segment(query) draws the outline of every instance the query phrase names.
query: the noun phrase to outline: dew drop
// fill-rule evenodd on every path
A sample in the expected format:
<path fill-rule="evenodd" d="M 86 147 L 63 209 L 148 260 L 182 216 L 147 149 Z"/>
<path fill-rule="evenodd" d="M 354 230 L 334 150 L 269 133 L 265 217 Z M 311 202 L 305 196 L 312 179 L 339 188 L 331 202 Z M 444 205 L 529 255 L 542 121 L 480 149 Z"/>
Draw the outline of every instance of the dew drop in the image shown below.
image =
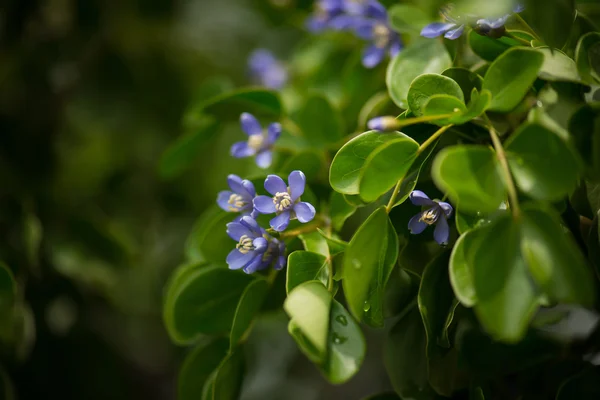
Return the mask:
<path fill-rule="evenodd" d="M 370 310 L 371 306 L 369 301 L 365 301 L 363 305 L 363 310 L 364 312 L 368 312 Z"/>
<path fill-rule="evenodd" d="M 336 344 L 342 344 L 348 340 L 348 338 L 340 335 L 335 332 L 333 334 L 333 342 Z"/>
<path fill-rule="evenodd" d="M 357 259 L 352 259 L 351 263 L 354 268 L 356 269 L 360 269 L 361 267 L 361 262 Z"/>
<path fill-rule="evenodd" d="M 343 315 L 339 315 L 334 319 L 342 325 L 345 326 L 347 326 L 348 322 L 346 317 Z"/>

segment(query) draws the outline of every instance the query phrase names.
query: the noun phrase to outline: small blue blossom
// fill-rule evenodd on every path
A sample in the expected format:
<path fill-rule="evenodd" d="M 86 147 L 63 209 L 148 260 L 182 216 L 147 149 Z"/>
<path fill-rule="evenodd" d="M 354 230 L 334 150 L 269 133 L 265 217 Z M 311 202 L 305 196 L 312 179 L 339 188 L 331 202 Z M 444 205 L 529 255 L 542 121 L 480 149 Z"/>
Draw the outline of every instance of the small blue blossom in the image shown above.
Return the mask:
<path fill-rule="evenodd" d="M 326 29 L 332 28 L 336 29 L 336 25 L 334 22 L 336 18 L 342 15 L 344 11 L 344 0 L 318 0 L 315 4 L 315 11 L 311 17 L 309 17 L 306 23 L 307 29 L 312 32 L 320 32 Z"/>
<path fill-rule="evenodd" d="M 272 148 L 274 143 L 280 136 L 282 129 L 280 123 L 271 123 L 265 131 L 256 118 L 252 115 L 248 113 L 242 113 L 240 119 L 241 129 L 248 135 L 248 140 L 239 142 L 232 145 L 230 152 L 233 157 L 240 158 L 256 156 L 256 164 L 261 168 L 268 168 L 272 162 Z"/>
<path fill-rule="evenodd" d="M 385 8 L 379 1 L 375 0 L 342 0 L 343 5 L 342 6 L 345 12 L 350 15 L 354 15 L 363 17 L 374 18 L 378 19 L 387 18 L 387 13 Z"/>
<path fill-rule="evenodd" d="M 434 232 L 434 238 L 439 245 L 447 245 L 449 238 L 449 226 L 447 220 L 451 215 L 453 211 L 452 206 L 448 203 L 430 199 L 423 191 L 413 190 L 410 195 L 410 200 L 414 205 L 423 206 L 428 208 L 412 217 L 407 225 L 412 234 L 420 234 L 430 225 L 436 225 Z"/>
<path fill-rule="evenodd" d="M 302 224 L 311 221 L 314 217 L 316 212 L 314 207 L 309 203 L 301 201 L 300 196 L 304 193 L 306 181 L 305 175 L 300 171 L 292 171 L 288 177 L 289 186 L 278 176 L 269 174 L 265 181 L 264 188 L 274 197 L 264 196 L 258 196 L 254 198 L 254 207 L 260 214 L 268 214 L 277 213 L 276 217 L 270 220 L 270 226 L 276 231 L 282 231 L 286 229 L 291 219 L 298 219 Z"/>
<path fill-rule="evenodd" d="M 399 122 L 397 118 L 392 116 L 380 116 L 371 119 L 367 122 L 367 126 L 369 130 L 384 131 L 390 131 L 398 129 L 400 126 Z"/>
<path fill-rule="evenodd" d="M 257 49 L 249 57 L 248 65 L 251 77 L 256 83 L 271 89 L 281 89 L 288 82 L 288 72 L 284 65 L 274 57 L 272 53 L 265 49 Z"/>
<path fill-rule="evenodd" d="M 253 214 L 253 200 L 256 195 L 255 186 L 248 180 L 242 180 L 238 175 L 230 174 L 227 178 L 228 184 L 231 190 L 219 192 L 217 199 L 217 204 L 224 210 L 228 212 L 233 212 L 240 213 L 243 215 Z"/>
<path fill-rule="evenodd" d="M 235 249 L 228 254 L 226 261 L 230 269 L 240 269 L 249 274 L 266 268 L 273 264 L 275 269 L 281 269 L 286 265 L 285 254 L 285 244 L 267 234 L 265 230 L 259 226 L 257 222 L 252 218 L 248 216 L 244 216 L 238 221 L 227 224 L 227 234 L 234 240 L 238 242 Z"/>
<path fill-rule="evenodd" d="M 471 26 L 479 35 L 498 38 L 504 35 L 505 31 L 504 25 L 508 19 L 512 14 L 505 15 L 499 18 L 479 19 L 475 16 L 470 14 L 464 15 L 452 15 L 453 7 L 449 5 L 441 9 L 440 13 L 445 22 L 434 22 L 424 27 L 421 32 L 421 36 L 432 38 L 438 37 L 442 35 L 446 38 L 452 40 L 456 39 L 462 35 L 466 25 Z M 525 8 L 519 4 L 514 8 L 513 13 L 521 13 Z"/>

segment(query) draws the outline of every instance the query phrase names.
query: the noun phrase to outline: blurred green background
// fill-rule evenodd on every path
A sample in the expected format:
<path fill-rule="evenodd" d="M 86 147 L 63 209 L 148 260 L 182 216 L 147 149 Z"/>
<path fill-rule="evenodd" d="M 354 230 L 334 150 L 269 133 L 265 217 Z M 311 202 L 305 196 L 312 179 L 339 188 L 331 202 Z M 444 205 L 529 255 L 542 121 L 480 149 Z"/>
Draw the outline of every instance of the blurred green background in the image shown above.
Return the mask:
<path fill-rule="evenodd" d="M 232 160 L 227 153 L 230 143 L 241 138 L 238 126 L 232 123 L 203 146 L 204 152 L 187 172 L 172 180 L 162 179 L 158 172 L 159 157 L 173 140 L 183 133 L 182 120 L 187 106 L 211 94 L 203 83 L 213 75 L 230 77 L 233 81 L 221 80 L 221 85 L 247 85 L 246 58 L 255 47 L 269 47 L 283 58 L 302 34 L 298 10 L 310 6 L 283 1 L 217 0 L 4 0 L 0 10 L 0 257 L 15 273 L 24 302 L 29 308 L 22 335 L 0 347 L 2 362 L 20 399 L 174 399 L 176 372 L 186 350 L 172 345 L 162 325 L 161 306 L 164 283 L 173 269 L 183 260 L 184 241 L 197 217 L 215 201 L 217 191 L 225 188 L 225 176 L 232 172 L 242 173 L 252 160 Z M 273 322 L 285 328 L 266 350 L 277 369 L 277 356 L 297 357 L 297 350 L 285 331 L 286 318 L 275 317 Z M 261 380 L 253 390 L 260 398 Z M 308 374 L 319 374 L 309 366 Z M 311 398 L 299 391 L 300 398 Z"/>

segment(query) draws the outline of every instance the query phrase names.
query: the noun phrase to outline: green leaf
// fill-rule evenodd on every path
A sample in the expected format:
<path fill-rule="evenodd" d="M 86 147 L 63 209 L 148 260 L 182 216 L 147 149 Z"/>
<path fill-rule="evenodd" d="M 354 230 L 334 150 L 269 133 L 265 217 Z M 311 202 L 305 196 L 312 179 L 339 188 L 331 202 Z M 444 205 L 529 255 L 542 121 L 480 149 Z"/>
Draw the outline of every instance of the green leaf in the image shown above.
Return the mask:
<path fill-rule="evenodd" d="M 526 263 L 522 256 L 520 248 L 521 236 L 520 228 L 510 216 L 502 216 L 490 224 L 473 232 L 477 237 L 474 248 L 467 253 L 467 262 L 473 270 L 473 279 L 477 299 L 474 308 L 481 323 L 493 339 L 509 342 L 517 342 L 522 339 L 527 330 L 528 324 L 538 304 L 538 294 L 532 284 Z"/>
<path fill-rule="evenodd" d="M 348 142 L 338 151 L 333 160 L 331 165 L 329 178 L 332 188 L 339 193 L 353 195 L 359 193 L 360 176 L 367 159 L 377 148 L 391 141 L 398 139 L 407 138 L 404 134 L 398 132 L 388 133 L 382 133 L 375 131 L 368 131 L 356 137 Z"/>
<path fill-rule="evenodd" d="M 348 243 L 339 239 L 332 237 L 328 236 L 326 232 L 318 228 L 317 229 L 318 233 L 324 237 L 327 242 L 329 249 L 330 254 L 332 257 L 345 251 L 348 245 Z"/>
<path fill-rule="evenodd" d="M 332 299 L 331 295 L 323 284 L 317 281 L 308 281 L 296 287 L 289 293 L 284 305 L 284 309 L 290 317 L 294 324 L 306 338 L 316 351 L 319 360 L 325 360 L 327 352 L 329 323 L 329 316 L 331 307 Z"/>
<path fill-rule="evenodd" d="M 407 96 L 407 102 L 410 110 L 416 117 L 424 115 L 425 105 L 433 95 L 446 95 L 454 97 L 464 104 L 464 96 L 461 88 L 452 78 L 437 74 L 430 73 L 423 74 L 414 79 L 409 88 Z"/>
<path fill-rule="evenodd" d="M 336 191 L 332 191 L 329 204 L 330 210 L 330 216 L 332 221 L 332 225 L 335 231 L 339 231 L 341 230 L 346 220 L 356 212 L 357 207 L 348 203 L 345 199 L 344 196 Z"/>
<path fill-rule="evenodd" d="M 0 397 L 4 400 L 16 400 L 15 390 L 12 382 L 9 376 L 6 372 L 4 368 L 0 364 Z"/>
<path fill-rule="evenodd" d="M 446 49 L 440 40 L 420 40 L 405 49 L 391 61 L 387 69 L 386 82 L 391 99 L 400 107 L 404 109 L 408 108 L 407 98 L 410 86 L 413 80 L 420 75 L 427 73 L 440 73 L 448 68 L 452 66 L 452 61 Z"/>
<path fill-rule="evenodd" d="M 422 320 L 418 308 L 411 305 L 406 309 L 404 314 L 390 330 L 384 344 L 384 360 L 386 369 L 392 385 L 397 394 L 403 398 L 418 399 L 422 400 L 434 398 L 434 394 L 428 383 L 428 361 L 426 355 L 426 338 Z"/>
<path fill-rule="evenodd" d="M 237 400 L 240 394 L 242 385 L 244 369 L 244 354 L 241 348 L 229 353 L 218 368 L 214 377 L 212 397 L 213 400 Z"/>
<path fill-rule="evenodd" d="M 232 351 L 244 336 L 250 327 L 254 319 L 258 313 L 269 291 L 270 287 L 266 280 L 259 278 L 251 282 L 245 289 L 240 299 L 236 309 L 230 333 L 230 348 Z"/>
<path fill-rule="evenodd" d="M 233 248 L 235 244 L 226 232 L 226 224 L 233 221 L 237 214 L 226 212 L 215 206 L 209 208 L 199 217 L 185 243 L 187 258 L 193 261 L 203 261 L 223 264 L 228 254 Z"/>
<path fill-rule="evenodd" d="M 330 256 L 329 247 L 327 241 L 319 232 L 313 231 L 313 232 L 301 234 L 299 237 L 303 244 L 305 251 L 316 253 L 328 257 Z"/>
<path fill-rule="evenodd" d="M 558 200 L 572 192 L 578 183 L 581 169 L 579 161 L 566 142 L 561 139 L 556 133 L 539 124 L 528 123 L 521 126 L 504 145 L 506 151 L 510 169 L 517 185 L 521 190 L 534 199 L 553 201 Z"/>
<path fill-rule="evenodd" d="M 482 77 L 476 73 L 469 70 L 465 68 L 453 67 L 442 72 L 442 75 L 446 76 L 454 80 L 461 88 L 463 93 L 465 105 L 471 101 L 471 94 L 473 89 L 477 89 L 478 92 L 480 92 L 482 87 L 483 81 Z"/>
<path fill-rule="evenodd" d="M 479 212 L 473 213 L 466 213 L 459 209 L 455 209 L 455 221 L 457 230 L 459 234 L 463 234 L 470 230 L 484 225 L 490 223 L 492 218 L 494 214 L 488 214 Z M 501 209 L 497 213 L 503 212 L 507 211 Z"/>
<path fill-rule="evenodd" d="M 409 170 L 403 178 L 398 193 L 397 200 L 393 206 L 393 208 L 405 202 L 408 198 L 410 194 L 415 188 L 419 178 L 422 169 L 428 161 L 430 156 L 436 148 L 438 141 L 428 147 L 423 151 L 419 152 L 416 159 L 413 162 Z"/>
<path fill-rule="evenodd" d="M 546 0 L 527 0 L 525 10 L 522 14 L 525 19 L 533 29 L 542 39 L 545 44 L 554 48 L 561 49 L 567 41 L 575 19 L 575 4 L 574 0 L 554 0 L 550 8 Z"/>
<path fill-rule="evenodd" d="M 201 398 L 204 388 L 214 370 L 216 370 L 227 355 L 229 341 L 225 338 L 218 338 L 213 341 L 201 344 L 188 354 L 182 365 L 178 375 L 178 399 L 183 400 L 196 400 Z"/>
<path fill-rule="evenodd" d="M 441 150 L 434 160 L 432 167 L 432 176 L 435 183 L 443 192 L 447 194 L 454 204 L 464 210 L 475 212 L 479 211 L 488 212 L 495 211 L 506 197 L 506 191 L 496 156 L 492 150 L 483 146 L 454 146 Z"/>
<path fill-rule="evenodd" d="M 490 110 L 498 112 L 508 112 L 515 108 L 525 96 L 536 79 L 544 61 L 544 56 L 536 50 L 521 47 L 517 47 L 507 51 L 495 60 L 489 67 L 485 75 L 482 88 L 490 91 L 492 95 L 492 102 L 490 106 Z"/>
<path fill-rule="evenodd" d="M 325 365 L 322 369 L 324 374 L 331 383 L 336 384 L 344 383 L 354 376 L 358 371 L 363 361 L 366 350 L 366 345 L 364 337 L 359 325 L 339 302 L 333 300 L 331 307 L 329 323 L 328 344 L 328 353 Z"/>
<path fill-rule="evenodd" d="M 172 143 L 168 147 L 161 156 L 159 163 L 158 170 L 161 177 L 167 179 L 172 178 L 178 175 L 188 168 L 193 162 L 201 156 L 201 152 L 203 148 L 219 131 L 219 126 L 217 121 L 213 118 L 201 116 L 198 125 L 188 132 L 178 138 Z"/>
<path fill-rule="evenodd" d="M 523 208 L 523 215 L 521 249 L 526 260 L 531 274 L 540 288 L 550 299 L 563 303 L 577 304 L 589 307 L 593 305 L 595 296 L 593 276 L 583 256 L 572 238 L 567 236 L 561 227 L 559 217 L 550 209 L 536 204 Z"/>
<path fill-rule="evenodd" d="M 586 82 L 591 83 L 600 83 L 600 65 L 598 64 L 593 65 L 592 61 L 600 51 L 600 33 L 596 32 L 589 32 L 581 37 L 577 43 L 576 54 L 575 58 L 578 71 Z"/>
<path fill-rule="evenodd" d="M 206 102 L 195 107 L 189 112 L 194 115 L 203 114 L 215 117 L 215 119 L 220 121 L 229 120 L 237 120 L 243 112 L 248 112 L 258 117 L 263 117 L 278 118 L 283 112 L 283 108 L 281 101 L 277 92 L 271 90 L 259 88 L 243 88 L 230 92 L 224 93 L 206 101 Z"/>
<path fill-rule="evenodd" d="M 600 103 L 587 104 L 581 107 L 571 116 L 568 126 L 571 140 L 586 164 L 588 175 L 596 178 L 600 177 Z"/>
<path fill-rule="evenodd" d="M 448 264 L 450 257 L 450 252 L 446 251 L 434 259 L 428 264 L 423 273 L 417 298 L 419 310 L 421 314 L 425 328 L 427 340 L 426 352 L 429 358 L 434 357 L 438 352 L 437 347 L 442 344 L 447 344 L 448 332 L 448 327 L 447 320 L 453 315 L 455 306 L 455 300 L 452 288 L 450 284 L 448 272 Z"/>
<path fill-rule="evenodd" d="M 576 63 L 562 51 L 545 47 L 546 48 L 538 48 L 537 51 L 541 52 L 544 56 L 544 61 L 539 74 L 539 78 L 549 81 L 562 81 L 581 82 L 581 78 L 578 71 Z"/>
<path fill-rule="evenodd" d="M 557 394 L 556 400 L 569 400 L 573 399 L 584 400 L 594 400 L 600 398 L 600 367 L 596 366 L 588 366 L 586 369 L 566 380 L 561 386 Z"/>
<path fill-rule="evenodd" d="M 442 126 L 454 123 L 460 121 L 461 116 L 466 113 L 467 108 L 461 100 L 455 97 L 448 95 L 434 95 L 429 97 L 423 108 L 423 115 L 429 116 L 456 115 L 437 120 L 431 122 L 437 125 Z"/>
<path fill-rule="evenodd" d="M 478 244 L 478 235 L 477 230 L 473 231 L 468 231 L 459 237 L 455 244 L 451 254 L 449 266 L 449 277 L 454 293 L 460 302 L 466 307 L 473 307 L 477 301 L 477 297 L 474 285 L 473 272 L 469 264 L 469 253 L 473 250 L 475 245 Z"/>
<path fill-rule="evenodd" d="M 360 173 L 359 180 L 359 192 L 362 199 L 367 202 L 372 202 L 388 191 L 395 185 L 397 181 L 403 178 L 409 170 L 413 162 L 418 155 L 419 145 L 415 140 L 403 134 L 400 134 L 404 137 L 390 141 L 378 147 L 368 156 Z"/>
<path fill-rule="evenodd" d="M 429 17 L 422 9 L 409 4 L 396 4 L 388 10 L 389 21 L 392 28 L 396 31 L 400 33 L 419 34 L 423 27 L 427 25 L 430 21 Z"/>
<path fill-rule="evenodd" d="M 164 320 L 169 334 L 174 341 L 179 344 L 186 344 L 193 341 L 203 334 L 217 334 L 226 332 L 230 330 L 240 298 L 246 288 L 254 278 L 239 271 L 233 271 L 217 266 L 202 267 L 187 270 L 169 285 L 166 295 L 163 313 Z"/>
<path fill-rule="evenodd" d="M 313 94 L 307 98 L 305 103 L 298 113 L 297 118 L 297 122 L 301 129 L 304 137 L 308 139 L 313 146 L 320 147 L 330 143 L 334 143 L 343 137 L 344 133 L 343 120 L 337 109 L 331 104 L 327 98 L 319 94 Z"/>
<path fill-rule="evenodd" d="M 329 279 L 331 264 L 327 257 L 323 255 L 307 251 L 295 251 L 289 255 L 288 260 L 286 288 L 288 294 L 295 288 L 305 282 L 317 280 L 327 287 Z"/>
<path fill-rule="evenodd" d="M 398 241 L 396 233 L 383 207 L 381 207 L 372 214 L 355 233 L 346 250 L 343 261 L 344 278 L 342 282 L 348 306 L 351 312 L 359 321 L 363 321 L 373 327 L 383 327 L 383 303 L 385 286 L 398 257 Z"/>
<path fill-rule="evenodd" d="M 469 47 L 473 50 L 474 53 L 486 61 L 492 62 L 509 49 L 518 43 L 512 40 L 507 40 L 507 38 L 496 39 L 486 36 L 479 35 L 474 31 L 472 29 L 468 36 Z"/>

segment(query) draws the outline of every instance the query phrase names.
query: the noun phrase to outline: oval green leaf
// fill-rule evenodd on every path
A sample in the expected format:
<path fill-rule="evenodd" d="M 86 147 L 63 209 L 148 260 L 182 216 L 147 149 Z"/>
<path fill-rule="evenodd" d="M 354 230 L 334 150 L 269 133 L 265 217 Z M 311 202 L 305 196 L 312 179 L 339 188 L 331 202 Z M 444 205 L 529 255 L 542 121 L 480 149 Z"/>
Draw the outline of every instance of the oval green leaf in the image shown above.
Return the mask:
<path fill-rule="evenodd" d="M 549 81 L 560 81 L 581 82 L 581 78 L 578 71 L 575 61 L 559 50 L 546 47 L 544 48 L 538 48 L 537 51 L 541 52 L 544 56 L 544 60 L 538 78 Z"/>
<path fill-rule="evenodd" d="M 498 112 L 509 112 L 518 105 L 535 81 L 542 66 L 544 61 L 544 55 L 537 50 L 520 47 L 516 47 L 507 51 L 495 60 L 488 69 L 485 75 L 482 88 L 490 91 L 492 95 L 492 101 L 490 105 L 490 110 Z"/>
<path fill-rule="evenodd" d="M 283 107 L 281 101 L 277 92 L 271 90 L 259 88 L 244 88 L 221 94 L 195 107 L 190 113 L 193 114 L 204 114 L 214 116 L 216 120 L 237 120 L 243 112 L 248 112 L 258 117 L 265 117 L 278 118 L 283 112 Z"/>
<path fill-rule="evenodd" d="M 234 317 L 230 333 L 230 349 L 233 350 L 238 343 L 243 339 L 245 334 L 251 326 L 252 322 L 258 313 L 269 291 L 269 285 L 266 280 L 259 278 L 250 283 L 245 289 L 239 301 Z"/>
<path fill-rule="evenodd" d="M 424 115 L 425 105 L 433 95 L 446 95 L 451 96 L 459 100 L 464 106 L 464 97 L 463 92 L 459 84 L 452 79 L 442 75 L 429 73 L 423 74 L 414 79 L 409 88 L 407 96 L 407 102 L 410 110 L 416 117 Z"/>
<path fill-rule="evenodd" d="M 314 94 L 307 98 L 305 103 L 298 113 L 296 120 L 301 129 L 303 136 L 308 139 L 313 146 L 320 147 L 330 143 L 334 143 L 341 139 L 344 134 L 343 120 L 339 112 L 324 95 Z"/>
<path fill-rule="evenodd" d="M 577 68 L 582 77 L 589 83 L 600 83 L 600 65 L 593 65 L 591 61 L 595 57 L 600 53 L 600 33 L 596 32 L 590 32 L 580 37 L 576 50 L 576 57 L 575 57 Z"/>
<path fill-rule="evenodd" d="M 229 353 L 218 368 L 212 384 L 212 400 L 235 400 L 239 399 L 242 386 L 243 376 L 245 367 L 244 362 L 244 352 L 239 348 L 234 351 Z"/>
<path fill-rule="evenodd" d="M 211 374 L 216 370 L 227 355 L 229 341 L 225 338 L 219 338 L 210 342 L 201 344 L 188 354 L 183 363 L 178 375 L 178 399 L 183 400 L 196 400 L 202 397 L 202 394 Z"/>
<path fill-rule="evenodd" d="M 317 280 L 327 287 L 330 273 L 330 261 L 323 255 L 308 251 L 295 251 L 288 256 L 286 290 L 289 294 L 295 288 L 303 283 Z"/>

